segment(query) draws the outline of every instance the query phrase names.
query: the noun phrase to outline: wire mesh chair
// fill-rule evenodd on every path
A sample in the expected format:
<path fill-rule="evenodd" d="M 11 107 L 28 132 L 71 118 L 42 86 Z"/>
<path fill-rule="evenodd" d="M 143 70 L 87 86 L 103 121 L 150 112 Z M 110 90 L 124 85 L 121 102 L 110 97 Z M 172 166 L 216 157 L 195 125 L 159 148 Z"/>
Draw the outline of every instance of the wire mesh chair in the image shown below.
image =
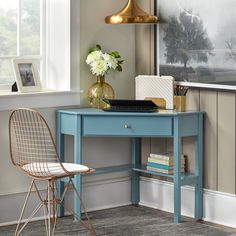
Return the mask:
<path fill-rule="evenodd" d="M 89 231 L 92 235 L 96 235 L 95 230 L 89 217 L 79 194 L 72 180 L 72 176 L 80 174 L 87 174 L 95 172 L 95 170 L 83 165 L 68 163 L 62 163 L 60 160 L 57 152 L 55 143 L 48 125 L 44 118 L 37 111 L 22 108 L 13 111 L 10 116 L 9 123 L 9 136 L 10 154 L 13 164 L 26 174 L 32 178 L 32 179 L 15 232 L 15 236 L 19 235 L 28 223 L 39 210 L 44 206 L 46 232 L 47 236 L 54 235 L 57 221 L 57 216 L 59 209 L 59 205 L 66 208 L 64 204 L 65 195 L 70 185 L 71 185 L 76 194 L 87 219 L 86 223 L 70 209 L 69 210 Z M 24 214 L 29 197 L 34 186 L 35 189 L 40 201 L 24 224 L 20 227 L 21 220 Z M 59 178 L 63 178 L 68 176 L 69 180 L 65 186 L 64 191 L 61 196 L 58 196 L 56 188 L 56 182 Z M 45 180 L 48 182 L 47 187 L 47 192 L 44 197 L 39 191 L 36 184 L 36 180 Z"/>

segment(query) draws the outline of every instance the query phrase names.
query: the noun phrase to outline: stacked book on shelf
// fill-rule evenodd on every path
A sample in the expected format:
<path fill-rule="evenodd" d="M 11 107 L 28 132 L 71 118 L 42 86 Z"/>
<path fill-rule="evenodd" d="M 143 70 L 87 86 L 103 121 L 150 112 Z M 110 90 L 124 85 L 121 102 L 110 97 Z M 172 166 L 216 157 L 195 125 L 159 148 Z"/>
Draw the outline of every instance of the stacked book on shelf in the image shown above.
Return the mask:
<path fill-rule="evenodd" d="M 147 170 L 158 172 L 166 174 L 170 174 L 170 175 L 174 174 L 174 162 L 173 155 L 172 153 L 162 154 L 155 154 L 151 153 L 147 163 Z M 181 172 L 184 173 L 186 168 L 186 156 L 182 155 L 181 156 Z"/>

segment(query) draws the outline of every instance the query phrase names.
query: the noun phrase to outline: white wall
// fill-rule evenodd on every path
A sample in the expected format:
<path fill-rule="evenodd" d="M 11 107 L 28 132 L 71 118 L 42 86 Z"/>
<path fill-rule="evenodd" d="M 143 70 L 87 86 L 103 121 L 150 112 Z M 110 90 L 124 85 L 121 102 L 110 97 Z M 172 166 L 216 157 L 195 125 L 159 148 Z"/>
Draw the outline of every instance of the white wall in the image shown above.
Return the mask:
<path fill-rule="evenodd" d="M 2 111 L 4 112 L 0 112 L 0 128 L 1 132 L 0 139 L 0 197 L 3 195 L 24 192 L 28 190 L 29 184 L 29 178 L 24 175 L 12 165 L 10 158 L 8 145 L 8 120 L 10 115 L 10 111 Z M 48 108 L 46 109 L 39 109 L 38 111 L 45 117 L 48 122 L 50 127 L 52 128 L 52 132 L 55 133 L 55 109 Z M 0 203 L 0 209 L 1 207 L 1 201 Z"/>
<path fill-rule="evenodd" d="M 105 51 L 110 52 L 115 50 L 119 51 L 124 61 L 123 72 L 113 71 L 115 72 L 109 71 L 106 77 L 107 82 L 111 84 L 115 90 L 116 98 L 130 98 L 134 97 L 135 58 L 135 25 L 109 25 L 104 23 L 104 17 L 117 11 L 126 4 L 126 0 L 117 1 L 103 0 L 80 0 L 80 68 L 81 88 L 84 92 L 82 95 L 81 100 L 82 106 L 87 106 L 87 90 L 90 85 L 96 81 L 96 77 L 92 75 L 87 64 L 85 62 L 89 49 L 99 43 Z M 114 139 L 106 138 L 100 139 L 88 138 L 84 143 L 84 150 L 83 157 L 86 164 L 91 165 L 95 167 L 105 165 L 115 165 L 124 164 L 130 161 L 130 143 L 129 139 Z M 74 30 L 79 28 L 79 25 L 73 25 Z M 74 11 L 75 17 L 74 22 L 79 22 Z M 106 178 L 109 176 L 101 176 L 97 178 Z M 78 1 L 74 0 L 74 4 L 78 5 Z"/>
<path fill-rule="evenodd" d="M 81 29 L 80 47 L 81 69 L 81 88 L 85 92 L 82 96 L 82 104 L 87 105 L 86 94 L 88 86 L 96 81 L 96 77 L 91 74 L 88 67 L 85 62 L 86 57 L 90 48 L 97 44 L 101 44 L 102 48 L 108 52 L 116 50 L 120 52 L 121 56 L 125 60 L 122 73 L 109 71 L 106 77 L 107 81 L 113 86 L 117 98 L 130 98 L 134 97 L 134 86 L 135 64 L 135 25 L 109 25 L 104 23 L 104 17 L 116 12 L 124 6 L 127 1 L 125 0 L 114 1 L 108 0 L 80 0 L 81 9 L 80 13 L 81 17 L 80 25 Z"/>
<path fill-rule="evenodd" d="M 12 165 L 10 158 L 8 144 L 8 120 L 10 115 L 10 111 L 4 111 L 0 113 L 0 128 L 1 132 L 0 139 L 0 225 L 9 222 L 16 221 L 19 216 L 21 209 L 24 200 L 25 194 L 28 190 L 30 182 L 30 179 Z M 45 117 L 48 122 L 49 126 L 52 128 L 52 132 L 55 133 L 55 108 L 48 108 L 46 109 L 38 109 L 39 112 Z M 45 188 L 43 183 L 39 183 L 40 190 Z M 31 201 L 32 203 L 36 201 Z"/>
<path fill-rule="evenodd" d="M 72 20 L 71 24 L 72 40 L 72 75 L 73 81 L 72 86 L 78 88 L 79 77 L 81 82 L 80 87 L 85 91 L 82 95 L 82 106 L 87 106 L 86 92 L 89 85 L 95 81 L 95 77 L 92 76 L 85 61 L 89 48 L 98 42 L 106 51 L 118 50 L 125 61 L 122 73 L 115 72 L 108 75 L 106 80 L 113 86 L 117 98 L 132 98 L 134 95 L 135 55 L 135 39 L 134 26 L 120 25 L 106 25 L 104 22 L 104 17 L 118 10 L 125 4 L 126 0 L 115 1 L 105 0 L 72 0 Z M 0 224 L 17 220 L 20 213 L 20 208 L 23 204 L 23 193 L 27 191 L 29 183 L 29 179 L 16 169 L 11 163 L 8 148 L 8 122 L 10 111 L 0 112 L 0 128 L 1 132 L 0 139 L 0 213 Z M 105 138 L 99 139 L 87 138 L 83 140 L 84 151 L 83 149 L 83 162 L 92 167 L 126 164 L 130 162 L 130 139 L 113 139 Z M 38 109 L 46 119 L 54 134 L 55 132 L 55 112 L 56 108 Z M 120 174 L 112 174 L 94 177 L 89 177 L 85 179 L 86 182 L 107 180 L 112 181 L 112 179 L 129 175 L 127 172 Z M 73 140 L 72 137 L 67 137 L 65 142 L 67 159 L 72 161 L 73 149 L 72 144 Z M 40 188 L 45 188 L 42 184 Z M 102 202 L 106 202 L 104 198 Z M 122 202 L 126 201 L 123 198 Z M 18 205 L 15 208 L 14 204 Z"/>

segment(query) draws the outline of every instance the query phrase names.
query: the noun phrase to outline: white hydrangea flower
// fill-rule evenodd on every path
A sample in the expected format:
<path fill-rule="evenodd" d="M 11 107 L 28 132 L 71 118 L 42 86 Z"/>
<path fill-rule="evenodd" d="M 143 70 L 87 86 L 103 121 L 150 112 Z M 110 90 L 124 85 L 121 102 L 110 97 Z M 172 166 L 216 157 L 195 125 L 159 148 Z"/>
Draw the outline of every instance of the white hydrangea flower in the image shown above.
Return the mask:
<path fill-rule="evenodd" d="M 95 63 L 94 62 L 99 60 L 102 59 L 103 54 L 100 50 L 98 51 L 94 51 L 92 52 L 87 56 L 86 63 L 90 65 L 91 63 Z"/>
<path fill-rule="evenodd" d="M 91 69 L 92 73 L 96 75 L 97 76 L 103 76 L 109 68 L 107 62 L 106 64 L 105 60 L 97 60 L 99 61 L 95 61 L 91 64 L 89 65 L 91 65 Z"/>
<path fill-rule="evenodd" d="M 111 54 L 105 53 L 104 54 L 101 50 L 101 47 L 98 45 L 95 46 L 97 47 L 92 49 L 97 51 L 90 52 L 86 59 L 86 63 L 89 65 L 91 73 L 97 76 L 103 76 L 111 69 L 115 70 L 118 69 L 120 70 L 121 67 L 120 64 L 122 64 L 122 61 L 120 61 L 114 56 L 118 55 L 119 57 L 119 53 L 117 52 L 112 52 Z"/>
<path fill-rule="evenodd" d="M 109 68 L 113 68 L 115 71 L 116 67 L 117 69 L 118 63 L 117 59 L 109 54 L 105 53 L 104 52 L 103 57 L 104 59 L 108 65 Z"/>

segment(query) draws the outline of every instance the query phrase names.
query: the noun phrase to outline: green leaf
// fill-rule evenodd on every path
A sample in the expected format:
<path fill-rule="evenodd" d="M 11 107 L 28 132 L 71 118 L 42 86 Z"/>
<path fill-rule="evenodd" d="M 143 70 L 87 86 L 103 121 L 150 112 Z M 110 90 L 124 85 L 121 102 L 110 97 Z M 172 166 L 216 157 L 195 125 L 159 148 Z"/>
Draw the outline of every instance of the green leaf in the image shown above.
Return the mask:
<path fill-rule="evenodd" d="M 122 69 L 121 65 L 119 65 L 118 64 L 117 69 L 120 73 L 122 70 Z"/>
<path fill-rule="evenodd" d="M 101 47 L 98 43 L 97 45 L 89 50 L 89 53 L 96 51 L 102 50 L 101 49 Z"/>
<path fill-rule="evenodd" d="M 110 54 L 116 58 L 121 58 L 120 54 L 118 53 L 120 52 L 115 51 Z"/>
<path fill-rule="evenodd" d="M 100 50 L 101 50 L 101 46 L 98 44 L 96 44 L 96 48 Z"/>
<path fill-rule="evenodd" d="M 123 64 L 124 60 L 121 60 L 117 62 L 120 64 Z"/>
<path fill-rule="evenodd" d="M 96 51 L 98 51 L 98 50 L 95 46 L 93 49 L 92 47 L 89 51 L 89 53 Z"/>

